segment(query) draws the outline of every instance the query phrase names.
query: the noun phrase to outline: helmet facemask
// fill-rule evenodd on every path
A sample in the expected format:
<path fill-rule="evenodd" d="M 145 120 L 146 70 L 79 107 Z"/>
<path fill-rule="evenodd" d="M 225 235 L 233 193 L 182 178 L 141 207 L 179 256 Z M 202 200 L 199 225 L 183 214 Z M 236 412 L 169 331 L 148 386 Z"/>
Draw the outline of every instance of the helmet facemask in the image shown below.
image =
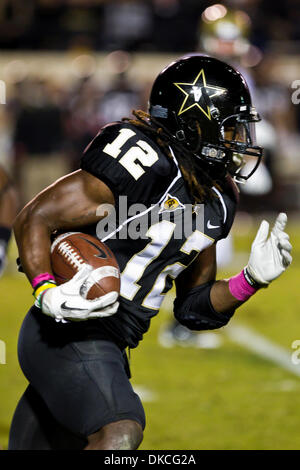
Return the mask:
<path fill-rule="evenodd" d="M 219 140 L 222 146 L 224 145 L 230 153 L 227 165 L 227 170 L 235 180 L 240 183 L 245 183 L 254 173 L 260 163 L 263 153 L 262 147 L 256 145 L 256 140 L 255 123 L 260 121 L 260 117 L 253 106 L 240 106 L 235 109 L 236 113 L 227 117 L 220 123 L 219 132 Z"/>
<path fill-rule="evenodd" d="M 237 112 L 227 117 L 220 122 L 216 122 L 215 133 L 215 139 L 206 139 L 202 135 L 199 122 L 196 120 L 185 121 L 178 119 L 178 126 L 180 129 L 176 134 L 176 139 L 180 141 L 197 159 L 206 162 L 210 168 L 212 172 L 221 176 L 227 171 L 234 179 L 237 183 L 245 183 L 253 174 L 260 163 L 263 154 L 263 150 L 260 146 L 256 145 L 255 123 L 261 120 L 254 107 L 246 106 L 242 106 L 245 110 L 236 109 Z"/>

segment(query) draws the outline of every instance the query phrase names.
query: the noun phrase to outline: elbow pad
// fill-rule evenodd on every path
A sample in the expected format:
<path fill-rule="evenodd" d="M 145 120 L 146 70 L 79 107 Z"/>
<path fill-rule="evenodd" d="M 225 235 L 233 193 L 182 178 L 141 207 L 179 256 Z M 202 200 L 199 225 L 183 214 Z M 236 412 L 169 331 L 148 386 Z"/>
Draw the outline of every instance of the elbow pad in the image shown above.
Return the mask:
<path fill-rule="evenodd" d="M 208 330 L 220 328 L 226 325 L 232 316 L 235 310 L 225 313 L 219 313 L 215 311 L 211 303 L 210 296 L 210 290 L 215 281 L 211 281 L 209 282 L 191 289 L 185 296 L 176 298 L 174 302 L 174 315 L 178 322 L 192 330 Z"/>

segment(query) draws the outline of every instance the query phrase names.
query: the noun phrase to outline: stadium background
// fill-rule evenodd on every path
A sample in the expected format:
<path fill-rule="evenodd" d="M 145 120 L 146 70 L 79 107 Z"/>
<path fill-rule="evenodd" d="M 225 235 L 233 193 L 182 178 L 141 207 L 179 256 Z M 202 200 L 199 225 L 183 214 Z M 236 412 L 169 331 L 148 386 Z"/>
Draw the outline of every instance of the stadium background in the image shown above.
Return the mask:
<path fill-rule="evenodd" d="M 278 211 L 287 211 L 289 218 L 288 231 L 292 239 L 294 261 L 287 273 L 266 290 L 259 293 L 238 311 L 229 326 L 202 341 L 202 337 L 194 343 L 171 344 L 161 340 L 161 332 L 172 316 L 172 294 L 166 298 L 161 313 L 152 321 L 152 327 L 138 348 L 131 352 L 132 383 L 143 399 L 147 417 L 147 425 L 142 449 L 299 449 L 300 385 L 299 271 L 300 229 L 298 212 L 300 204 L 300 162 L 299 155 L 300 133 L 300 55 L 300 7 L 297 0 L 275 3 L 268 0 L 233 0 L 220 3 L 197 0 L 26 0 L 2 0 L 0 7 L 0 161 L 17 183 L 21 207 L 36 193 L 62 175 L 77 168 L 82 150 L 103 124 L 129 114 L 132 108 L 146 108 L 148 92 L 157 73 L 174 58 L 193 51 L 203 51 L 223 58 L 239 67 L 248 78 L 256 106 L 264 119 L 258 130 L 258 141 L 267 148 L 263 169 L 249 187 L 242 190 L 240 209 L 233 227 L 233 235 L 220 264 L 219 276 L 229 276 L 244 267 L 258 223 L 265 217 L 272 222 Z M 6 449 L 10 422 L 15 406 L 26 385 L 17 360 L 17 337 L 22 320 L 32 301 L 31 289 L 24 276 L 15 270 L 16 246 L 12 240 L 7 269 L 0 281 L 0 445 Z"/>

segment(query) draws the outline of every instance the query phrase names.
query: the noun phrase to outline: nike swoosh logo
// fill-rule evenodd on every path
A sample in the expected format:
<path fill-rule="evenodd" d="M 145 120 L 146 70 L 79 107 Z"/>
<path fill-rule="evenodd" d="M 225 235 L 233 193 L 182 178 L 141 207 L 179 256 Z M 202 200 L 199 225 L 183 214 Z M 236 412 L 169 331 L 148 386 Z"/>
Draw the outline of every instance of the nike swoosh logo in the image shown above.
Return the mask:
<path fill-rule="evenodd" d="M 61 305 L 61 309 L 67 311 L 87 311 L 87 309 L 77 308 L 72 307 L 68 307 L 66 304 L 66 302 L 63 302 Z"/>
<path fill-rule="evenodd" d="M 210 229 L 215 229 L 220 227 L 220 225 L 213 225 L 209 222 L 211 221 L 209 219 L 207 223 L 207 228 Z"/>
<path fill-rule="evenodd" d="M 94 255 L 95 257 L 100 258 L 107 258 L 107 255 L 100 247 L 90 240 L 83 238 L 85 237 L 79 237 L 84 240 L 95 248 L 99 253 L 99 255 Z"/>

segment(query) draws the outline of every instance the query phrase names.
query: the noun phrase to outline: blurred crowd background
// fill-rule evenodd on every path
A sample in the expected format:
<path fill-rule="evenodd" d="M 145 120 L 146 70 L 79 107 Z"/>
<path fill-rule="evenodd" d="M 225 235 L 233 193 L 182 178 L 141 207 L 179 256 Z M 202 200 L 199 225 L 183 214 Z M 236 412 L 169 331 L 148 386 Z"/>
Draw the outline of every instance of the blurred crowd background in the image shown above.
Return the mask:
<path fill-rule="evenodd" d="M 253 100 L 263 119 L 257 126 L 257 140 L 265 149 L 264 163 L 255 176 L 242 190 L 242 203 L 249 211 L 288 210 L 297 212 L 300 205 L 300 73 L 300 5 L 298 0 L 279 2 L 268 0 L 230 0 L 222 2 L 197 0 L 0 0 L 0 162 L 11 174 L 17 183 L 22 205 L 32 198 L 35 194 L 59 177 L 78 168 L 82 152 L 101 126 L 111 121 L 130 115 L 133 108 L 147 109 L 147 99 L 153 79 L 162 68 L 172 60 L 186 53 L 198 51 L 216 56 L 234 65 L 245 75 L 253 95 Z"/>

